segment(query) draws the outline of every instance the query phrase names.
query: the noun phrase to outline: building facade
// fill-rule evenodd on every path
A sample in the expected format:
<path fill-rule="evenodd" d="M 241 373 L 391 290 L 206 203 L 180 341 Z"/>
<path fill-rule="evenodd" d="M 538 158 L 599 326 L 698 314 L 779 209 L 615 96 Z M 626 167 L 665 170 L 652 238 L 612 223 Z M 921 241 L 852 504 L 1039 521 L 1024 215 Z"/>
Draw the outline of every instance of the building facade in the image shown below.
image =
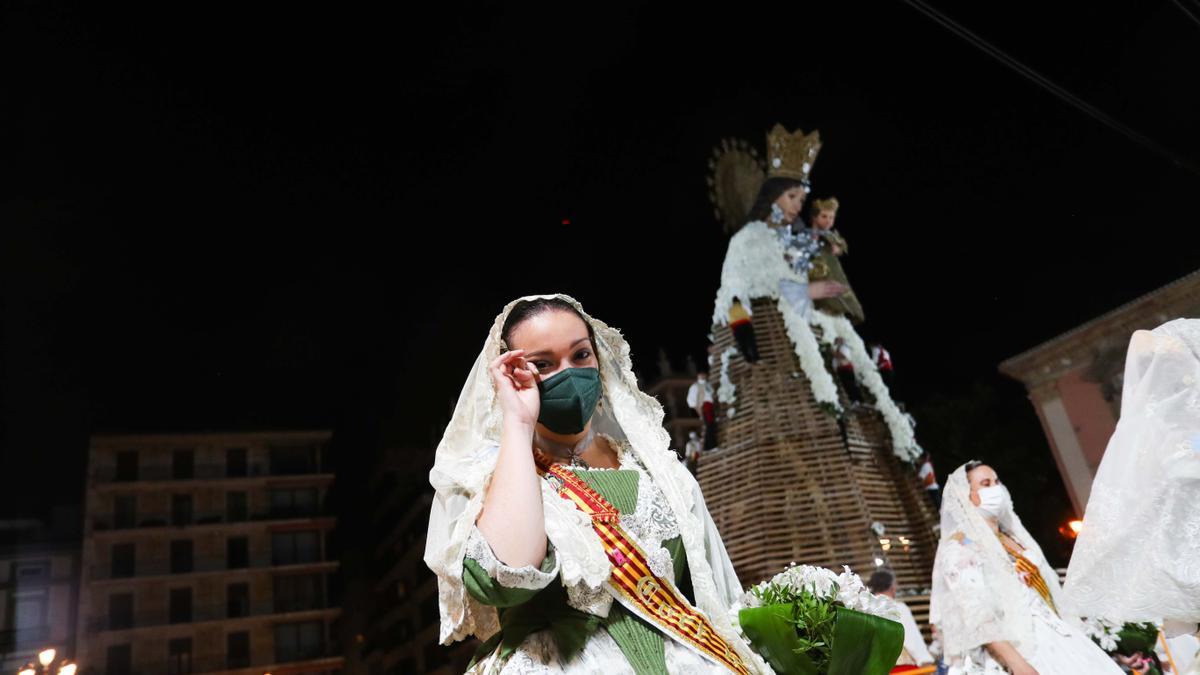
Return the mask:
<path fill-rule="evenodd" d="M 447 647 L 439 644 L 440 618 L 436 577 L 424 563 L 423 557 L 433 493 L 426 480 L 424 471 L 414 472 L 411 460 L 413 452 L 386 452 L 373 476 L 370 488 L 373 506 L 372 523 L 374 547 L 368 566 L 371 582 L 364 656 L 369 675 L 449 675 L 463 672 L 478 645 L 478 641 L 468 640 Z"/>
<path fill-rule="evenodd" d="M 89 450 L 76 652 L 83 671 L 103 675 L 182 675 L 216 672 L 231 675 L 338 672 L 343 662 L 332 630 L 340 611 L 330 581 L 339 564 L 326 551 L 335 520 L 326 509 L 326 495 L 335 477 L 326 469 L 323 456 L 331 434 L 325 431 L 93 436 Z"/>
<path fill-rule="evenodd" d="M 1025 384 L 1076 511 L 1081 517 L 1084 512 L 1094 476 L 1119 416 L 1126 350 L 1133 332 L 1140 329 L 1151 329 L 1175 318 L 1200 316 L 1200 274 L 1199 270 L 1001 363 L 1000 372 Z"/>
<path fill-rule="evenodd" d="M 79 559 L 78 542 L 58 542 L 44 535 L 42 524 L 36 521 L 0 521 L 0 534 L 3 538 L 0 548 L 0 672 L 16 672 L 25 664 L 36 661 L 36 656 L 42 649 L 53 648 L 61 655 L 74 656 L 75 640 L 76 603 L 78 595 Z"/>

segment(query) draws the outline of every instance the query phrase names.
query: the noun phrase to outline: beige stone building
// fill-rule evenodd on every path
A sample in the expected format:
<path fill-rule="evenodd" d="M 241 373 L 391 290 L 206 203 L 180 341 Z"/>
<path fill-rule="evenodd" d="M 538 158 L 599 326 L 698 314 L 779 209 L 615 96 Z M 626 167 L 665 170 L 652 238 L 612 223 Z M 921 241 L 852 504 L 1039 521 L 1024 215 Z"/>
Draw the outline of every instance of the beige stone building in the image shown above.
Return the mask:
<path fill-rule="evenodd" d="M 1184 317 L 1200 317 L 1200 270 L 1138 298 L 1003 362 L 1000 366 L 1001 372 L 1025 384 L 1077 514 L 1084 514 L 1093 479 L 1119 415 L 1126 351 L 1133 332 L 1140 329 L 1151 329 L 1173 319 Z"/>
<path fill-rule="evenodd" d="M 326 496 L 334 478 L 325 465 L 324 453 L 331 434 L 325 431 L 93 436 L 91 440 L 87 480 L 76 654 L 84 671 L 104 675 L 138 675 L 334 673 L 343 665 L 332 628 L 340 613 L 329 583 L 339 564 L 326 551 L 335 520 L 326 509 Z"/>

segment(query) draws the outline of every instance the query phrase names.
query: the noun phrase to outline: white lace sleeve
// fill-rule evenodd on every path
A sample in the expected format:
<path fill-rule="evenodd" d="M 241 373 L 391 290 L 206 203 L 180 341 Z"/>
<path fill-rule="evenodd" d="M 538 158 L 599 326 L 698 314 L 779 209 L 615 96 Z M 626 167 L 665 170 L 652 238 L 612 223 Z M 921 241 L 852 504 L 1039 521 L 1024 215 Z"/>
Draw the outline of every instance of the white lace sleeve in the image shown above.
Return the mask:
<path fill-rule="evenodd" d="M 994 601 L 995 585 L 989 584 L 979 554 L 972 549 L 971 542 L 948 538 L 939 545 L 934 573 L 934 584 L 938 589 L 940 602 L 935 615 L 941 632 L 948 640 L 948 653 L 959 654 L 992 642 L 1008 640 L 1012 634 L 1006 627 L 1002 608 Z"/>
<path fill-rule="evenodd" d="M 559 574 L 559 564 L 553 550 L 552 545 L 548 545 L 547 557 L 539 569 L 529 565 L 517 568 L 511 567 L 498 560 L 489 544 L 481 532 L 475 527 L 469 536 L 464 555 L 478 564 L 496 583 L 505 588 L 540 590 L 547 587 Z"/>

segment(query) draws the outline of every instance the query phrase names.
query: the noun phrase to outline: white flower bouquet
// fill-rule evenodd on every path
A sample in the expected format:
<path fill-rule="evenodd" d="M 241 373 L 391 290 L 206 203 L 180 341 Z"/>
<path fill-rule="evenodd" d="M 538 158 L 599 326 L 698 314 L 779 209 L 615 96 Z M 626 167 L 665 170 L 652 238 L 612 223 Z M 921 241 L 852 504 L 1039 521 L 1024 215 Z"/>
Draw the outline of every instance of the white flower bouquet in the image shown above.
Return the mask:
<path fill-rule="evenodd" d="M 903 627 L 898 623 L 899 613 L 894 600 L 871 593 L 847 566 L 840 575 L 824 568 L 793 564 L 770 580 L 752 587 L 734 606 L 738 623 L 753 646 L 779 673 L 813 675 L 881 675 L 888 672 L 895 663 L 903 645 Z"/>

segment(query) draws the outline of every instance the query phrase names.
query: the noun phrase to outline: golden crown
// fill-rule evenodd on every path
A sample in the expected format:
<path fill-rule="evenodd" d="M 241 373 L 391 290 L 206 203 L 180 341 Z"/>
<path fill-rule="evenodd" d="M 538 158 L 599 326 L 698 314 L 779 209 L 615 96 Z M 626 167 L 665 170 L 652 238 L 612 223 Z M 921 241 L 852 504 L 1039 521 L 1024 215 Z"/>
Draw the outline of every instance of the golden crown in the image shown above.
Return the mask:
<path fill-rule="evenodd" d="M 788 131 L 779 123 L 767 134 L 767 165 L 768 177 L 781 177 L 797 179 L 806 183 L 811 170 L 822 145 L 818 131 L 814 130 L 811 134 L 806 135 L 799 129 L 793 133 Z"/>
<path fill-rule="evenodd" d="M 836 197 L 831 197 L 827 199 L 817 199 L 812 202 L 812 212 L 815 214 L 825 211 L 837 212 L 840 205 Z"/>

